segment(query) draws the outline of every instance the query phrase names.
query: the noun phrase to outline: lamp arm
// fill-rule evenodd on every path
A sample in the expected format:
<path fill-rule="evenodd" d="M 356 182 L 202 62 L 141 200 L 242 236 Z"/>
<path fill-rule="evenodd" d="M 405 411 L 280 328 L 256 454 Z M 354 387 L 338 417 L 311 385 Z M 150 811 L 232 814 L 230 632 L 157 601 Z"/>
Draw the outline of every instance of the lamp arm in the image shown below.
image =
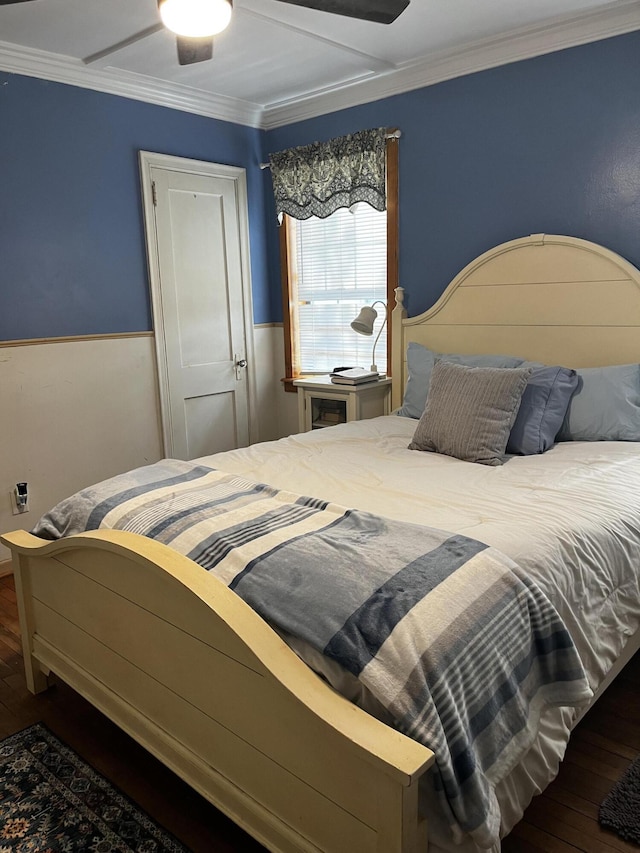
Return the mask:
<path fill-rule="evenodd" d="M 383 330 L 387 321 L 388 312 L 386 303 L 378 300 L 373 303 L 371 307 L 373 307 L 377 304 L 380 304 L 384 306 L 385 312 L 384 320 L 380 327 L 374 342 L 372 354 L 372 363 L 370 368 L 372 372 L 377 372 L 377 366 L 375 356 L 376 345 Z"/>

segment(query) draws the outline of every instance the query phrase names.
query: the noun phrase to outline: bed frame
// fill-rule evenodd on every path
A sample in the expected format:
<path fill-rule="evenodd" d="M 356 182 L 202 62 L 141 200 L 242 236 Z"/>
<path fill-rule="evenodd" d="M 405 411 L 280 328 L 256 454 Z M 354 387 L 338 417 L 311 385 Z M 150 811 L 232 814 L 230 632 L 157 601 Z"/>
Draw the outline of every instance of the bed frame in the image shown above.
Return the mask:
<path fill-rule="evenodd" d="M 392 314 L 392 373 L 393 377 L 392 406 L 400 406 L 406 381 L 406 349 L 409 342 L 420 343 L 435 351 L 480 354 L 512 354 L 549 364 L 561 364 L 574 368 L 640 362 L 640 271 L 617 254 L 594 243 L 567 236 L 537 234 L 499 245 L 474 260 L 461 271 L 430 310 L 413 318 L 406 318 L 403 289 L 398 287 L 396 306 Z"/>
<path fill-rule="evenodd" d="M 268 849 L 285 852 L 415 853 L 427 850 L 426 825 L 418 811 L 418 783 L 435 759 L 430 750 L 384 725 L 343 699 L 314 674 L 240 598 L 185 557 L 156 542 L 122 531 L 94 532 L 46 544 L 22 530 L 0 537 L 12 551 L 28 688 L 34 692 L 46 690 L 50 671 L 61 677 Z M 400 402 L 407 373 L 403 355 L 410 340 L 442 351 L 511 353 L 538 360 L 579 366 L 640 361 L 640 272 L 612 252 L 576 238 L 538 235 L 499 246 L 465 267 L 429 312 L 407 320 L 400 287 L 393 317 L 394 404 Z M 618 668 L 638 649 L 638 635 L 628 645 Z"/>

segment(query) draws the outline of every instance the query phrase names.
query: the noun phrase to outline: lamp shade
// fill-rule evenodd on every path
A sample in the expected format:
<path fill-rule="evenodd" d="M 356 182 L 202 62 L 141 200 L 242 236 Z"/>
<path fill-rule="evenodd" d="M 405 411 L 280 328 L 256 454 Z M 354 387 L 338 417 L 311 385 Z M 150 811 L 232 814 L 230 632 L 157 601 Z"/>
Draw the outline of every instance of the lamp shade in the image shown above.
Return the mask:
<path fill-rule="evenodd" d="M 387 321 L 387 305 L 379 299 L 371 305 L 363 307 L 356 318 L 350 324 L 353 330 L 365 336 L 372 336 L 374 323 L 378 315 L 373 305 L 381 304 L 385 310 L 384 319 L 374 342 L 372 353 L 372 363 L 370 369 L 373 372 L 377 372 L 377 366 L 375 362 L 375 354 L 376 346 L 382 331 Z"/>
<path fill-rule="evenodd" d="M 370 306 L 364 306 L 361 310 L 356 318 L 350 324 L 353 330 L 363 335 L 370 336 L 373 334 L 373 325 L 378 315 L 376 310 Z"/>
<path fill-rule="evenodd" d="M 219 33 L 227 27 L 231 19 L 232 5 L 232 0 L 159 0 L 159 9 L 162 20 L 166 27 L 180 36 L 198 38 L 213 36 Z"/>

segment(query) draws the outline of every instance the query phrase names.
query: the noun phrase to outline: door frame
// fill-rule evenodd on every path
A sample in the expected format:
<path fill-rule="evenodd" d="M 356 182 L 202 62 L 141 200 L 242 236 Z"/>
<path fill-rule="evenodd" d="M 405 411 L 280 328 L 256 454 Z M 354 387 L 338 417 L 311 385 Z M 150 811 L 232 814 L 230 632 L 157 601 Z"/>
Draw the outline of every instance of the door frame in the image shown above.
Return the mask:
<path fill-rule="evenodd" d="M 152 172 L 153 168 L 212 177 L 230 179 L 234 182 L 237 202 L 239 235 L 241 259 L 241 282 L 244 319 L 244 331 L 247 365 L 246 370 L 249 443 L 253 444 L 259 440 L 252 291 L 251 286 L 249 229 L 246 172 L 244 168 L 140 150 L 139 155 L 147 259 L 156 354 L 161 426 L 162 426 L 163 452 L 167 454 L 172 445 L 172 429 L 169 402 L 168 368 L 164 332 L 164 317 L 161 293 Z"/>

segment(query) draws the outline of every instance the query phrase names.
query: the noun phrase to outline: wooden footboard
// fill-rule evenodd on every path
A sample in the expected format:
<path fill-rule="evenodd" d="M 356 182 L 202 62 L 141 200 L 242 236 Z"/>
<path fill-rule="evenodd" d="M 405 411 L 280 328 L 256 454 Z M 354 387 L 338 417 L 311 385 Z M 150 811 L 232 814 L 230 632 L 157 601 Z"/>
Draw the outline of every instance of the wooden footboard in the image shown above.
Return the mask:
<path fill-rule="evenodd" d="M 418 781 L 435 759 L 431 751 L 384 725 L 342 698 L 302 663 L 271 628 L 232 591 L 187 558 L 152 540 L 130 533 L 110 530 L 88 533 L 48 543 L 20 530 L 0 538 L 12 550 L 28 684 L 35 693 L 46 688 L 49 669 L 57 674 L 271 851 L 356 851 L 362 853 L 414 853 L 427 850 L 426 828 L 418 813 Z"/>

